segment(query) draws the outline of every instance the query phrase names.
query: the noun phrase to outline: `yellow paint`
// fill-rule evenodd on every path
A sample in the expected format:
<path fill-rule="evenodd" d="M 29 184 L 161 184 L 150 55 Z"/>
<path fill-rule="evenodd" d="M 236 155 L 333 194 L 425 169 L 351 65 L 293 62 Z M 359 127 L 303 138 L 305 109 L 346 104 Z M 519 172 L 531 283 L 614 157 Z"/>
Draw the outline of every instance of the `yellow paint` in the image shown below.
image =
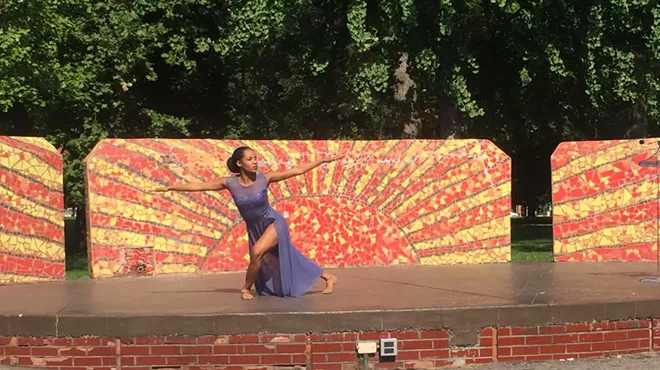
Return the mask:
<path fill-rule="evenodd" d="M 0 253 L 4 252 L 20 256 L 25 256 L 41 258 L 46 258 L 52 260 L 64 260 L 64 247 L 62 243 L 51 241 L 46 241 L 33 237 L 12 235 L 7 233 L 0 229 Z"/>
<path fill-rule="evenodd" d="M 0 273 L 0 284 L 17 283 L 30 283 L 37 282 L 48 281 L 51 279 L 45 278 L 32 276 L 28 276 L 8 273 Z"/>

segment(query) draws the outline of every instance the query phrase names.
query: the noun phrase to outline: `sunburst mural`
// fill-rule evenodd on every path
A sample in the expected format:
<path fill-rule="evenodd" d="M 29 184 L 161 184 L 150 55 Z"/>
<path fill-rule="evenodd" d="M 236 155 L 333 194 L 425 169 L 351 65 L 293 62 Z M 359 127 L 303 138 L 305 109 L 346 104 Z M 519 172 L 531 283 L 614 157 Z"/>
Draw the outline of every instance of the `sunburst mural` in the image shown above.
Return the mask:
<path fill-rule="evenodd" d="M 552 157 L 553 225 L 555 261 L 655 261 L 657 256 L 658 185 L 657 181 L 658 167 L 648 167 L 640 165 L 644 160 L 657 161 L 658 139 L 647 139 L 643 145 L 637 140 L 566 142 L 559 145 Z"/>
<path fill-rule="evenodd" d="M 58 151 L 44 139 L 29 137 L 10 137 L 0 136 L 0 209 L 2 213 L 0 219 L 0 284 L 39 281 L 64 278 L 65 273 L 63 189 L 62 182 L 62 158 Z"/>
<path fill-rule="evenodd" d="M 235 147 L 248 145 L 260 155 L 262 172 L 281 169 L 337 153 L 346 154 L 346 158 L 280 183 L 271 184 L 269 194 L 271 203 L 289 222 L 292 239 L 297 248 L 324 267 L 377 265 L 505 262 L 510 259 L 510 158 L 488 140 L 436 141 L 432 140 L 388 141 L 246 141 L 141 139 L 101 141 L 86 159 L 86 187 L 88 194 L 88 228 L 90 263 L 93 277 L 244 270 L 248 262 L 246 230 L 228 192 L 180 193 L 150 193 L 151 188 L 183 181 L 205 181 L 230 174 L 224 164 Z"/>

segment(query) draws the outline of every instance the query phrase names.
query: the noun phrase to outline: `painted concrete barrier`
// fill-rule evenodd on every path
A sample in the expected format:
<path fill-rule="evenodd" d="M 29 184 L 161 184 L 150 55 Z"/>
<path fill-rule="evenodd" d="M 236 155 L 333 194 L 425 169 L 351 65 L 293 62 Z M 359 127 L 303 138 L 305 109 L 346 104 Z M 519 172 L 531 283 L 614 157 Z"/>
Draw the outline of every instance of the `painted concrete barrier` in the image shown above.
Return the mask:
<path fill-rule="evenodd" d="M 248 141 L 145 139 L 109 139 L 100 142 L 85 160 L 86 187 L 88 194 L 88 247 L 93 277 L 134 276 L 175 273 L 201 273 L 242 270 L 248 263 L 246 231 L 228 192 L 178 193 L 152 193 L 147 189 L 180 181 L 204 181 L 231 175 L 224 164 L 236 146 L 248 145 L 258 152 L 262 172 L 286 168 L 330 154 L 345 153 L 346 158 L 281 183 L 271 184 L 269 192 L 271 204 L 288 219 L 294 246 L 324 267 L 413 264 L 489 263 L 510 261 L 511 159 L 488 140 L 342 141 Z"/>
<path fill-rule="evenodd" d="M 64 219 L 62 173 L 63 168 L 61 154 L 43 138 L 15 137 L 0 136 L 0 284 L 27 282 L 61 279 L 65 278 Z"/>

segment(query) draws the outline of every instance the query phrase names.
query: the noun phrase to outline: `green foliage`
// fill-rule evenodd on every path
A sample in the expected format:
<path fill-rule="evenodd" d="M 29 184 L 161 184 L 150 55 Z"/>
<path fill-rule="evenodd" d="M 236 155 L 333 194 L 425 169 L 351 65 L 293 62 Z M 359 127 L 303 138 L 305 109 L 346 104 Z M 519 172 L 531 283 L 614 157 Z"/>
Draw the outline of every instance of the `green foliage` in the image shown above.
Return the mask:
<path fill-rule="evenodd" d="M 451 134 L 491 138 L 514 158 L 514 177 L 522 173 L 543 186 L 530 185 L 517 199 L 541 199 L 550 179 L 534 175 L 560 139 L 622 137 L 641 124 L 646 132 L 654 130 L 660 117 L 660 3 L 647 0 L 620 0 L 608 2 L 481 0 L 395 0 L 369 1 L 249 0 L 217 2 L 206 0 L 146 0 L 124 1 L 78 0 L 5 0 L 0 6 L 0 113 L 0 134 L 43 135 L 65 150 L 66 203 L 71 206 L 83 203 L 82 161 L 97 141 L 105 137 L 326 138 L 399 138 L 410 123 L 418 121 L 420 137 L 445 137 Z M 393 95 L 403 90 L 404 100 Z"/>

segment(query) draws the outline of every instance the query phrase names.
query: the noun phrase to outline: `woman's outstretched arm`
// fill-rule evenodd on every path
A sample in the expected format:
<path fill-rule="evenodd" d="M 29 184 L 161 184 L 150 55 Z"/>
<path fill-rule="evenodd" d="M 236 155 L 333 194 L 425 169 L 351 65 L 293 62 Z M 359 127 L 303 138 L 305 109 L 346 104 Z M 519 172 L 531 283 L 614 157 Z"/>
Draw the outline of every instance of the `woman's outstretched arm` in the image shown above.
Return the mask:
<path fill-rule="evenodd" d="M 180 191 L 187 192 L 210 191 L 215 190 L 221 190 L 226 189 L 226 179 L 224 178 L 213 180 L 213 181 L 201 183 L 181 183 L 155 189 L 156 193 L 157 192 Z"/>
<path fill-rule="evenodd" d="M 325 163 L 329 163 L 343 158 L 345 156 L 341 155 L 318 160 L 312 162 L 304 163 L 287 170 L 283 171 L 274 171 L 266 173 L 265 175 L 269 182 L 277 182 L 282 181 L 295 176 L 301 175 Z"/>

